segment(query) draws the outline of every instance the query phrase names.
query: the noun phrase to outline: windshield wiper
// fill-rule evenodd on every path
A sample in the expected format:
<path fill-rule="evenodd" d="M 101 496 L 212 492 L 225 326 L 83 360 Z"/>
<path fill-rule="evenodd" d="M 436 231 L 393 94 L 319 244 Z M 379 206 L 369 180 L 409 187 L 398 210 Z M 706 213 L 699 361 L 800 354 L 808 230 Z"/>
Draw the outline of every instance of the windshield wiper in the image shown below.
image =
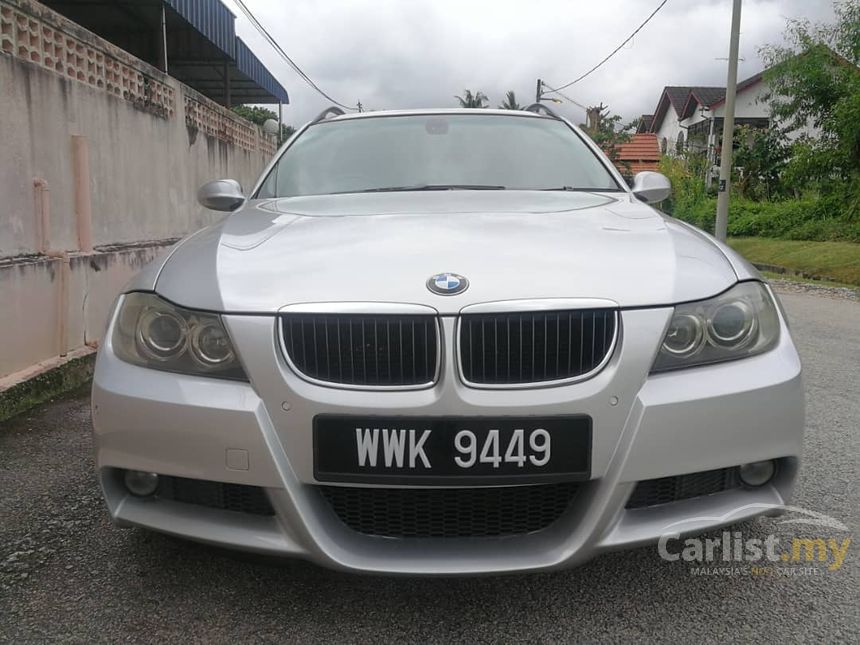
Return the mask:
<path fill-rule="evenodd" d="M 584 187 L 562 186 L 561 187 L 543 188 L 538 190 L 547 191 L 560 191 L 583 192 L 621 192 L 621 189 L 615 188 L 604 188 Z"/>
<path fill-rule="evenodd" d="M 400 192 L 423 191 L 467 190 L 505 190 L 506 186 L 496 185 L 466 184 L 418 184 L 418 185 L 372 188 L 350 192 L 368 193 L 381 192 Z"/>

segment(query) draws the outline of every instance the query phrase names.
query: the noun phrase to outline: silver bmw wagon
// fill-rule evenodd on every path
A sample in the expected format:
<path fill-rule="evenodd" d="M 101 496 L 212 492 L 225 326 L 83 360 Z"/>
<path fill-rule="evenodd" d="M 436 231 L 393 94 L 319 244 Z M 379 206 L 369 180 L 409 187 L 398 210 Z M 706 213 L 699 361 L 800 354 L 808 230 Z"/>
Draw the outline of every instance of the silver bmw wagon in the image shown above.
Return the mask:
<path fill-rule="evenodd" d="M 667 533 L 697 533 L 777 510 L 791 498 L 805 427 L 801 367 L 780 303 L 756 270 L 723 243 L 648 206 L 669 196 L 669 181 L 658 173 L 639 173 L 631 187 L 587 135 L 541 105 L 523 111 L 427 110 L 348 115 L 329 109 L 287 141 L 246 197 L 235 180 L 214 181 L 199 190 L 206 207 L 231 212 L 221 222 L 190 235 L 136 277 L 118 300 L 98 355 L 92 397 L 98 472 L 110 514 L 117 525 L 141 527 L 215 545 L 301 558 L 344 571 L 396 574 L 470 574 L 536 571 L 574 566 L 602 552 L 654 543 Z"/>

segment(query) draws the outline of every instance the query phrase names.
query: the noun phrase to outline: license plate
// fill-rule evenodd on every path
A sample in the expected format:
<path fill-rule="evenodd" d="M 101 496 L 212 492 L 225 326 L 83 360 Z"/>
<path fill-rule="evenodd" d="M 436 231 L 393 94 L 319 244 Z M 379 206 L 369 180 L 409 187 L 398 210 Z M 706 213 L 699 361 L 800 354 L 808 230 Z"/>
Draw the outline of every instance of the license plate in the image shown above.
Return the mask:
<path fill-rule="evenodd" d="M 314 474 L 317 481 L 367 483 L 445 485 L 459 484 L 478 485 L 584 480 L 589 478 L 592 425 L 590 417 L 583 415 L 546 417 L 359 417 L 335 415 L 320 415 L 314 418 Z"/>

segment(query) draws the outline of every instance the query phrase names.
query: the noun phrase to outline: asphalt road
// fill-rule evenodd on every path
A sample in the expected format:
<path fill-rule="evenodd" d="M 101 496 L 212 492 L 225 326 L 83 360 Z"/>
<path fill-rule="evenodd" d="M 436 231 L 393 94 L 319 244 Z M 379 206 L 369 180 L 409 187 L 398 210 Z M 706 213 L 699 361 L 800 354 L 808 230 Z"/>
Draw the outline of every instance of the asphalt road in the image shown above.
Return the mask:
<path fill-rule="evenodd" d="M 312 642 L 420 641 L 425 642 L 704 641 L 860 642 L 860 555 L 854 542 L 840 570 L 805 576 L 692 576 L 687 564 L 662 561 L 654 548 L 605 555 L 576 570 L 559 573 L 488 578 L 442 579 L 360 577 L 328 571 L 303 562 L 260 560 L 132 530 L 120 530 L 110 526 L 93 477 L 86 392 L 0 425 L 0 642 L 76 641 Z M 806 451 L 795 504 L 839 519 L 855 538 L 860 528 L 858 489 L 860 454 L 860 302 L 799 293 L 782 296 L 805 364 L 808 411 Z M 746 529 L 766 535 L 776 520 L 766 519 Z"/>

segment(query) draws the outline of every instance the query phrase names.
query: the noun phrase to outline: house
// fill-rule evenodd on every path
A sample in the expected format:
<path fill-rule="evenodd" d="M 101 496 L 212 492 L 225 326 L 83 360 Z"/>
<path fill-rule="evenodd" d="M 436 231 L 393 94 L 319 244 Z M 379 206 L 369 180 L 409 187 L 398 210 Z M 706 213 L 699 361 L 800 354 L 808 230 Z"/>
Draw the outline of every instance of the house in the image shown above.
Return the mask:
<path fill-rule="evenodd" d="M 665 86 L 653 115 L 641 115 L 638 131 L 655 133 L 663 154 L 677 155 L 686 150 L 704 152 L 711 163 L 716 163 L 719 152 L 719 143 L 721 139 L 725 109 L 725 88 L 710 86 Z M 768 102 L 769 88 L 762 71 L 736 84 L 735 126 L 745 125 L 755 128 L 766 128 L 772 125 Z"/>
<path fill-rule="evenodd" d="M 654 114 L 642 114 L 639 119 L 636 131 L 637 134 L 646 133 L 650 133 L 650 128 L 654 118 Z"/>
<path fill-rule="evenodd" d="M 704 152 L 712 165 L 711 174 L 715 173 L 720 152 L 725 108 L 725 88 L 702 86 L 666 86 L 661 93 L 654 114 L 641 114 L 636 132 L 656 134 L 662 154 L 675 156 L 685 151 Z M 768 81 L 768 68 L 737 83 L 734 121 L 736 126 L 747 126 L 761 129 L 782 126 L 771 113 L 772 89 Z M 803 126 L 793 125 L 782 132 L 788 141 L 793 141 L 802 136 L 819 137 L 820 131 L 810 117 Z M 856 69 L 855 65 L 832 50 L 825 47 L 827 53 L 836 65 L 846 65 Z M 809 51 L 795 55 L 799 57 L 807 56 Z"/>
<path fill-rule="evenodd" d="M 614 163 L 621 173 L 626 176 L 632 176 L 641 171 L 657 171 L 661 155 L 656 133 L 635 133 L 630 140 L 615 147 Z"/>

